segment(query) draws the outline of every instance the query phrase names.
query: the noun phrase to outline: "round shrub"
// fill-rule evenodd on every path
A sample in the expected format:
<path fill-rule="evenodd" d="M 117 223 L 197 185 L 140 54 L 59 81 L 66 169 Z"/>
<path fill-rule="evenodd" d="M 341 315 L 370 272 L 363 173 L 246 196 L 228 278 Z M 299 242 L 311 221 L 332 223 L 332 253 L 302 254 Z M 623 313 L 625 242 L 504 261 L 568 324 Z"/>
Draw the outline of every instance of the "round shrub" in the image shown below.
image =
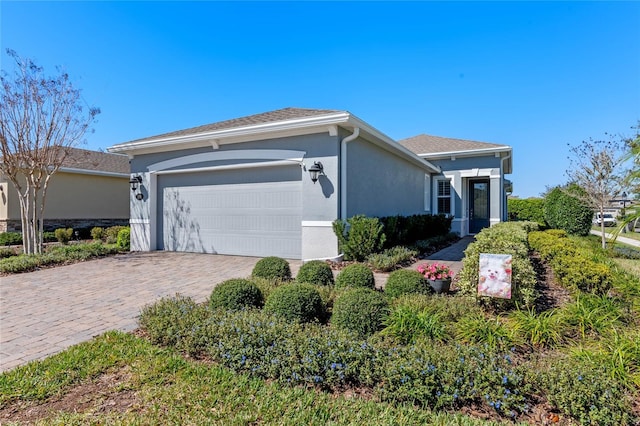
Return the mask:
<path fill-rule="evenodd" d="M 307 283 L 317 285 L 334 285 L 334 277 L 330 266 L 325 262 L 319 260 L 315 260 L 303 264 L 298 273 L 296 279 L 299 283 Z"/>
<path fill-rule="evenodd" d="M 118 232 L 117 239 L 117 247 L 123 250 L 130 250 L 130 229 L 131 228 L 127 227 L 122 229 Z"/>
<path fill-rule="evenodd" d="M 275 256 L 270 257 L 266 257 L 258 261 L 253 269 L 252 274 L 253 277 L 272 279 L 291 280 L 291 272 L 289 264 L 286 260 Z"/>
<path fill-rule="evenodd" d="M 360 263 L 356 263 L 347 266 L 337 275 L 336 282 L 336 287 L 340 288 L 353 287 L 362 287 L 372 289 L 375 287 L 375 282 L 373 272 L 365 265 Z"/>
<path fill-rule="evenodd" d="M 385 288 L 385 293 L 389 298 L 393 299 L 406 294 L 427 294 L 431 293 L 431 289 L 427 281 L 422 274 L 414 270 L 402 269 L 392 272 L 389 276 Z"/>
<path fill-rule="evenodd" d="M 333 314 L 331 318 L 331 323 L 338 328 L 351 331 L 364 338 L 373 334 L 377 331 L 382 329 L 384 322 L 388 316 L 389 312 L 388 304 L 382 293 L 366 288 L 354 288 L 348 290 L 335 301 L 333 308 Z"/>
<path fill-rule="evenodd" d="M 293 283 L 284 285 L 275 289 L 270 295 L 265 304 L 264 310 L 269 313 L 273 313 L 283 317 L 290 321 L 305 322 L 309 322 L 322 319 L 325 313 L 325 308 L 318 290 L 312 284 L 298 283 Z"/>
<path fill-rule="evenodd" d="M 221 308 L 229 310 L 239 310 L 250 307 L 262 307 L 264 302 L 262 293 L 258 287 L 251 281 L 244 279 L 230 279 L 216 286 L 213 290 L 210 297 L 210 306 L 214 309 Z"/>

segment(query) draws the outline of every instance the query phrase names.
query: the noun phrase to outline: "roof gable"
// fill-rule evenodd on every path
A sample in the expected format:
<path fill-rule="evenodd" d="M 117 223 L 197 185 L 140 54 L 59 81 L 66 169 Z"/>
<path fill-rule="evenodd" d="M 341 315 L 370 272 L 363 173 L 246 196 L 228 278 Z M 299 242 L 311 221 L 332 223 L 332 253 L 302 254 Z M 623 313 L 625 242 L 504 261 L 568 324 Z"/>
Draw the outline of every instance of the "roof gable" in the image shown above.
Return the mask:
<path fill-rule="evenodd" d="M 402 146 L 419 155 L 423 155 L 471 151 L 510 149 L 510 146 L 491 143 L 466 140 L 462 139 L 450 138 L 422 134 L 398 141 Z"/>

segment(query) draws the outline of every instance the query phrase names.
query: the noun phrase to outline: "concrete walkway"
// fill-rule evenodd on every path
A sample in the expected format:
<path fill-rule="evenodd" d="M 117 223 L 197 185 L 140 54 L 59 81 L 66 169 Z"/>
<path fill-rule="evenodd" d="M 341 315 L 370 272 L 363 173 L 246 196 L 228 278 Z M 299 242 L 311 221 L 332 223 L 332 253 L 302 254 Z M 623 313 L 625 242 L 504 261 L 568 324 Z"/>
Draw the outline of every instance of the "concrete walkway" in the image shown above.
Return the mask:
<path fill-rule="evenodd" d="M 621 233 L 616 239 L 616 241 L 622 243 L 633 246 L 638 247 L 640 247 L 640 241 L 630 238 L 624 236 L 624 233 Z M 600 236 L 602 235 L 601 231 L 593 230 L 589 232 L 594 235 Z M 613 237 L 613 235 L 605 232 L 605 238 L 610 241 Z"/>
<path fill-rule="evenodd" d="M 230 278 L 248 277 L 259 258 L 164 252 L 126 254 L 28 273 L 0 277 L 0 371 L 5 371 L 32 360 L 42 359 L 109 330 L 131 331 L 137 327 L 137 317 L 144 306 L 164 297 L 173 296 L 177 293 L 192 297 L 197 301 L 205 301 L 216 284 Z M 292 272 L 295 277 L 301 261 L 290 261 Z"/>
<path fill-rule="evenodd" d="M 215 285 L 227 279 L 249 276 L 258 258 L 201 254 L 161 252 L 126 254 L 28 273 L 0 277 L 0 371 L 5 371 L 33 360 L 38 360 L 59 352 L 75 344 L 86 341 L 109 330 L 131 331 L 137 327 L 137 319 L 142 308 L 164 297 L 173 296 L 177 293 L 194 298 L 198 302 L 206 300 Z M 435 262 L 447 263 L 457 274 L 462 266 L 463 251 L 474 238 L 466 238 L 410 267 L 414 270 L 418 263 Z M 383 288 L 389 274 L 376 274 L 376 285 Z M 302 262 L 290 260 L 292 275 L 296 275 Z"/>

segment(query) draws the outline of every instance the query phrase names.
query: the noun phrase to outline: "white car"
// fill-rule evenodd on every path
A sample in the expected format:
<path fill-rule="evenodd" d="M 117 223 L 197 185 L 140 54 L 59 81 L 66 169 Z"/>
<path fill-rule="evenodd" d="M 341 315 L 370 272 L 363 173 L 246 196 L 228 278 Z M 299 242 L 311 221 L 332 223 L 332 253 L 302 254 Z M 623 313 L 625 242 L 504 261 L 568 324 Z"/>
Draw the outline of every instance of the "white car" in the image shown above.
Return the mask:
<path fill-rule="evenodd" d="M 600 213 L 596 213 L 595 223 L 600 226 L 602 222 L 604 222 L 604 226 L 608 227 L 610 226 L 612 227 L 617 225 L 617 222 L 613 214 L 609 213 L 604 213 L 602 217 L 601 217 Z"/>

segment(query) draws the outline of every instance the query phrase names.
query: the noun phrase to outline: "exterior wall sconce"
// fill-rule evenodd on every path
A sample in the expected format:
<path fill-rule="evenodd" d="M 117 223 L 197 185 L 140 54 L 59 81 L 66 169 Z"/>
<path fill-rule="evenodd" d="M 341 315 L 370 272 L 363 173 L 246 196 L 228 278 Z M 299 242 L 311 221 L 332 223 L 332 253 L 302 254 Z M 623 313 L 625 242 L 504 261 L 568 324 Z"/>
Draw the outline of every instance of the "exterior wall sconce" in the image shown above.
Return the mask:
<path fill-rule="evenodd" d="M 136 175 L 131 178 L 129 182 L 131 186 L 132 191 L 135 192 L 141 184 L 142 182 L 142 176 L 138 175 Z M 134 197 L 138 200 L 142 200 L 145 196 L 141 193 L 137 193 Z"/>
<path fill-rule="evenodd" d="M 142 178 L 140 175 L 136 175 L 131 178 L 129 182 L 131 185 L 131 190 L 135 192 L 138 187 L 142 182 Z"/>
<path fill-rule="evenodd" d="M 321 162 L 314 162 L 314 164 L 310 167 L 308 171 L 309 171 L 311 179 L 314 184 L 317 182 L 319 175 L 323 174 L 323 166 Z"/>

